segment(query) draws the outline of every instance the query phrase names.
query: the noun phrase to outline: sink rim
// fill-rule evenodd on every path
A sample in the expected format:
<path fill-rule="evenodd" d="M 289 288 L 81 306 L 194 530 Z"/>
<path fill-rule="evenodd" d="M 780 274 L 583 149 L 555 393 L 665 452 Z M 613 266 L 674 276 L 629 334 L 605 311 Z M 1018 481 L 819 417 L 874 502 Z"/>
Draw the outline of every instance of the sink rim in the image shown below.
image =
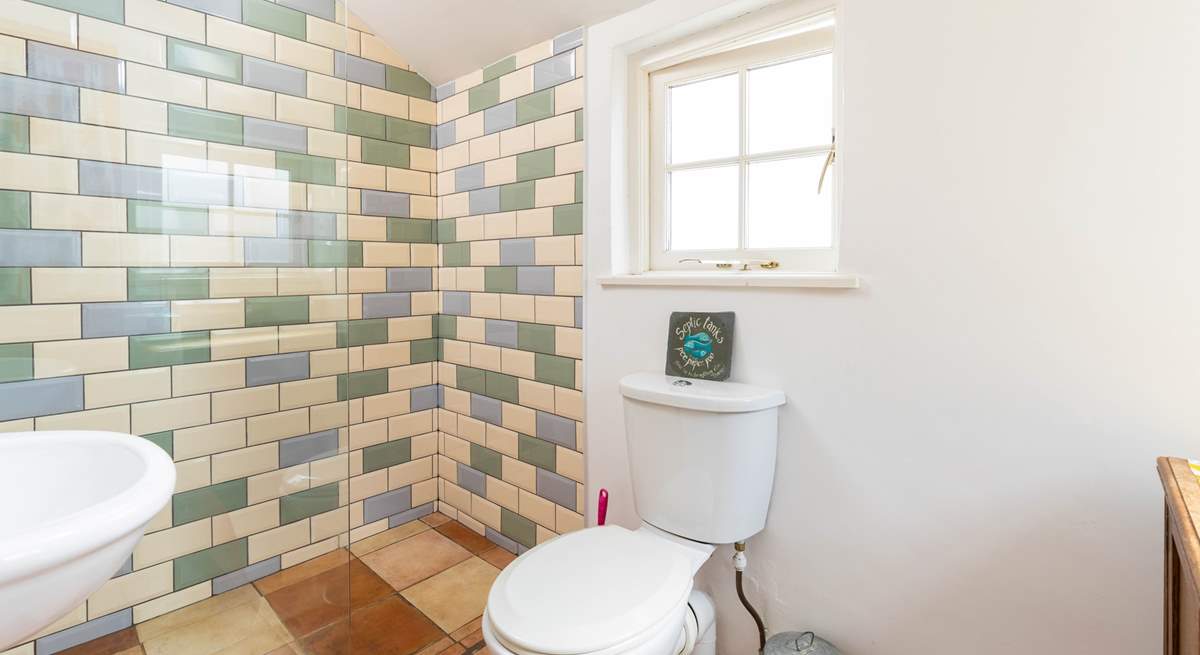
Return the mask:
<path fill-rule="evenodd" d="M 47 431 L 0 434 L 0 458 L 9 450 L 19 451 L 23 443 L 54 444 L 63 448 L 85 448 L 90 444 L 104 443 L 130 451 L 140 457 L 144 465 L 141 475 L 131 481 L 120 491 L 107 499 L 43 523 L 32 529 L 9 537 L 0 537 L 0 584 L 29 577 L 72 558 L 80 557 L 114 542 L 145 525 L 169 502 L 174 489 L 176 475 L 173 461 L 161 448 L 146 439 L 123 433 L 96 431 Z M 47 485 L 51 488 L 69 483 L 49 477 Z"/>

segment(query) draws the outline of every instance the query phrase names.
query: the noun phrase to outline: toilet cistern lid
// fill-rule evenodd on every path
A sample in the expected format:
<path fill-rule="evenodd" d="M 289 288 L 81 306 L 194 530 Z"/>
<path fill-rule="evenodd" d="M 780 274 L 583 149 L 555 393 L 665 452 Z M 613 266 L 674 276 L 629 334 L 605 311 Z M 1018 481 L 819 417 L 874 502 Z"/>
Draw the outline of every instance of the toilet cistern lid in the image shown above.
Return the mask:
<path fill-rule="evenodd" d="M 783 405 L 787 400 L 782 391 L 738 383 L 679 378 L 656 373 L 641 372 L 627 375 L 619 381 L 620 391 L 625 397 L 655 404 L 694 410 L 721 413 L 737 413 L 758 411 Z"/>
<path fill-rule="evenodd" d="M 571 533 L 547 542 L 514 561 L 498 577 L 489 594 L 487 612 L 493 627 L 505 640 L 522 649 L 540 653 L 566 654 L 596 652 L 633 638 L 655 626 L 686 602 L 692 587 L 692 566 L 676 547 L 655 538 L 617 526 L 603 526 Z"/>

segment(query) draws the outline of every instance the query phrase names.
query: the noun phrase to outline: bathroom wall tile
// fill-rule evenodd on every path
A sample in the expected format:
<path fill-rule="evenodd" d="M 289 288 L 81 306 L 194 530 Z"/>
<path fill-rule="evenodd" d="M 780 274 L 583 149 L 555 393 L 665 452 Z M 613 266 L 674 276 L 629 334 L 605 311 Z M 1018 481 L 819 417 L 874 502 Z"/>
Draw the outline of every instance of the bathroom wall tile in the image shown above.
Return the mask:
<path fill-rule="evenodd" d="M 83 232 L 83 266 L 126 266 L 130 267 L 141 266 L 166 267 L 170 265 L 170 244 L 169 237 L 164 235 Z"/>
<path fill-rule="evenodd" d="M 286 495 L 280 498 L 280 524 L 284 525 L 336 509 L 339 505 L 338 483 L 333 483 L 315 487 L 293 494 Z"/>
<path fill-rule="evenodd" d="M 290 181 L 329 185 L 333 185 L 335 181 L 335 160 L 327 158 L 286 152 L 278 152 L 276 165 L 277 169 L 285 174 Z"/>
<path fill-rule="evenodd" d="M 304 127 L 277 122 L 247 117 L 244 121 L 244 139 L 245 145 L 277 150 L 285 150 L 295 152 L 303 152 L 307 150 L 307 131 Z"/>
<path fill-rule="evenodd" d="M 511 101 L 487 108 L 484 112 L 484 134 L 491 134 L 514 127 L 517 121 L 517 101 Z"/>
<path fill-rule="evenodd" d="M 179 590 L 244 568 L 248 565 L 247 539 L 241 539 L 220 545 L 179 558 L 173 561 L 174 573 L 174 590 Z"/>
<path fill-rule="evenodd" d="M 73 86 L 8 75 L 0 75 L 0 112 L 4 112 L 70 121 L 79 121 L 80 90 Z"/>
<path fill-rule="evenodd" d="M 266 0 L 243 0 L 242 21 L 247 25 L 282 34 L 295 39 L 304 40 L 306 36 L 306 20 L 303 13 Z"/>
<path fill-rule="evenodd" d="M 543 468 L 539 468 L 536 473 L 537 487 L 537 495 L 547 499 L 556 504 L 572 511 L 576 510 L 577 486 L 575 482 Z"/>
<path fill-rule="evenodd" d="M 362 144 L 361 159 L 365 163 L 404 168 L 408 168 L 410 161 L 410 146 L 376 139 L 364 138 Z"/>
<path fill-rule="evenodd" d="M 299 96 L 305 95 L 307 87 L 307 78 L 304 70 L 291 66 L 252 57 L 243 57 L 243 83 L 249 86 L 267 90 Z"/>
<path fill-rule="evenodd" d="M 130 628 L 133 623 L 133 613 L 130 607 L 89 621 L 38 639 L 36 643 L 36 651 L 38 655 L 52 655 L 96 639 Z"/>
<path fill-rule="evenodd" d="M 205 18 L 202 13 L 185 8 L 164 3 L 157 0 L 125 0 L 125 24 L 130 26 L 165 35 L 176 37 L 203 44 L 205 33 Z"/>
<path fill-rule="evenodd" d="M 546 89 L 516 100 L 516 110 L 517 124 L 522 125 L 554 116 L 554 94 L 552 89 Z"/>
<path fill-rule="evenodd" d="M 410 293 L 378 293 L 376 294 L 364 294 L 362 301 L 362 312 L 364 318 L 384 318 L 410 316 L 412 302 Z"/>
<path fill-rule="evenodd" d="M 387 468 L 408 462 L 412 460 L 411 439 L 401 439 L 364 448 L 362 452 L 363 472 L 366 473 Z"/>
<path fill-rule="evenodd" d="M 0 114 L 0 150 L 23 153 L 30 153 L 29 117 L 12 114 Z"/>
<path fill-rule="evenodd" d="M 204 107 L 206 100 L 206 81 L 203 77 L 130 62 L 126 67 L 126 83 L 129 94 L 162 101 Z"/>
<path fill-rule="evenodd" d="M 0 187 L 16 190 L 35 191 L 54 193 L 75 193 L 79 191 L 78 171 L 82 164 L 77 165 L 74 160 L 16 153 L 0 152 Z"/>
<path fill-rule="evenodd" d="M 166 38 L 161 35 L 126 27 L 120 24 L 123 21 L 109 18 L 102 20 L 81 16 L 79 20 L 79 48 L 86 51 L 121 59 L 162 67 L 166 66 Z M 123 4 L 120 0 L 115 0 L 115 6 L 120 10 Z"/>
<path fill-rule="evenodd" d="M 409 194 L 379 191 L 363 190 L 361 194 L 361 204 L 363 214 L 368 215 L 400 217 L 408 217 L 410 213 L 410 199 Z"/>
<path fill-rule="evenodd" d="M 178 234 L 203 235 L 208 233 L 208 207 L 168 204 L 148 201 L 128 200 L 127 205 L 127 228 L 129 232 L 156 234 Z"/>
<path fill-rule="evenodd" d="M 242 0 L 165 0 L 172 4 L 223 17 L 239 23 L 242 19 Z"/>
<path fill-rule="evenodd" d="M 32 153 L 64 157 L 121 162 L 125 160 L 125 134 L 123 130 L 36 118 L 31 118 L 29 122 L 29 148 Z"/>
<path fill-rule="evenodd" d="M 386 77 L 384 64 L 345 53 L 335 53 L 335 76 L 349 81 L 380 88 L 386 87 Z"/>
<path fill-rule="evenodd" d="M 0 421 L 4 421 L 83 410 L 83 378 L 79 376 L 70 377 L 5 383 L 0 386 Z"/>
<path fill-rule="evenodd" d="M 246 386 L 257 386 L 304 379 L 309 377 L 309 356 L 307 352 L 301 352 L 252 358 L 246 359 L 245 378 Z"/>
<path fill-rule="evenodd" d="M 389 292 L 412 291 L 427 291 L 433 289 L 433 272 L 431 268 L 392 268 L 387 270 L 387 288 Z"/>
<path fill-rule="evenodd" d="M 240 115 L 181 106 L 171 105 L 168 112 L 168 131 L 173 136 L 204 140 L 238 145 L 243 143 L 243 119 Z"/>
<path fill-rule="evenodd" d="M 172 38 L 167 41 L 167 65 L 170 70 L 237 83 L 242 82 L 242 58 L 240 54 L 178 39 Z"/>
<path fill-rule="evenodd" d="M 29 192 L 21 191 L 0 190 L 0 229 L 22 229 L 31 227 L 31 197 Z"/>
<path fill-rule="evenodd" d="M 309 305 L 307 297 L 298 296 L 294 297 L 262 298 L 247 298 L 246 303 L 246 321 L 247 327 L 257 327 L 269 325 L 287 325 L 304 323 L 308 321 L 308 309 Z"/>
<path fill-rule="evenodd" d="M 369 523 L 410 510 L 412 506 L 412 494 L 410 486 L 367 498 L 363 502 L 363 517 L 364 523 Z"/>
<path fill-rule="evenodd" d="M 338 434 L 336 430 L 328 430 L 283 440 L 279 444 L 279 467 L 284 468 L 321 459 L 335 455 L 338 451 Z"/>
<path fill-rule="evenodd" d="M 578 47 L 583 45 L 584 33 L 584 28 L 581 27 L 556 37 L 553 41 L 553 50 L 556 55 Z"/>
<path fill-rule="evenodd" d="M 26 3 L 22 3 L 19 11 L 7 11 L 0 19 L 0 32 L 37 41 L 69 47 L 77 47 L 77 18 L 74 13 L 47 6 Z"/>
<path fill-rule="evenodd" d="M 165 300 L 187 300 L 208 298 L 208 270 L 201 268 L 135 268 L 128 271 L 128 299 L 132 301 Z"/>
<path fill-rule="evenodd" d="M 306 266 L 308 262 L 307 255 L 307 244 L 304 240 L 288 239 L 258 238 L 246 238 L 245 243 L 245 262 L 247 266 L 278 266 L 293 267 Z"/>
<path fill-rule="evenodd" d="M 275 119 L 275 96 L 272 92 L 211 79 L 207 81 L 207 107 L 212 110 L 238 115 L 271 119 Z"/>
<path fill-rule="evenodd" d="M 274 58 L 274 36 L 269 32 L 250 25 L 209 15 L 206 19 L 206 44 L 212 47 L 238 53 L 252 57 L 270 59 Z"/>
<path fill-rule="evenodd" d="M 501 533 L 525 547 L 530 548 L 536 545 L 536 528 L 534 523 L 528 519 L 505 508 L 501 508 Z"/>
<path fill-rule="evenodd" d="M 129 347 L 130 369 L 189 364 L 210 361 L 209 333 L 204 331 L 130 336 Z"/>
<path fill-rule="evenodd" d="M 82 161 L 78 163 L 79 192 L 86 195 L 123 198 L 142 200 L 162 200 L 164 183 L 163 178 L 163 170 L 159 168 L 90 161 Z"/>
<path fill-rule="evenodd" d="M 38 304 L 82 302 L 86 300 L 101 301 L 122 301 L 126 299 L 125 269 L 76 268 L 53 267 L 55 268 L 33 268 L 31 272 L 32 302 Z"/>
<path fill-rule="evenodd" d="M 32 379 L 34 375 L 33 344 L 9 344 L 0 346 L 0 383 L 17 382 Z"/>
<path fill-rule="evenodd" d="M 335 21 L 337 13 L 335 7 L 335 0 L 278 0 L 279 4 L 322 18 L 328 21 Z"/>
<path fill-rule="evenodd" d="M 533 67 L 534 83 L 534 89 L 539 91 L 575 79 L 575 53 L 571 51 L 560 54 L 554 57 L 537 62 Z"/>
<path fill-rule="evenodd" d="M 429 125 L 410 120 L 392 117 L 386 117 L 386 140 L 426 148 L 432 147 L 432 129 Z"/>
<path fill-rule="evenodd" d="M 29 268 L 0 268 L 0 305 L 26 305 L 32 302 L 31 272 Z"/>
<path fill-rule="evenodd" d="M 242 569 L 214 578 L 212 582 L 212 591 L 214 595 L 227 592 L 275 573 L 281 569 L 281 558 L 277 556 L 251 565 Z"/>
<path fill-rule="evenodd" d="M 27 230 L 7 230 L 0 230 L 0 267 L 61 266 L 80 266 L 81 239 L 79 232 L 69 231 Z"/>
<path fill-rule="evenodd" d="M 28 77 L 58 83 L 119 93 L 124 92 L 124 63 L 118 59 L 42 43 L 29 42 L 27 56 Z"/>
<path fill-rule="evenodd" d="M 426 80 L 416 73 L 389 65 L 386 70 L 386 88 L 391 91 L 415 98 L 428 99 L 432 97 L 432 87 Z"/>
<path fill-rule="evenodd" d="M 77 100 L 73 103 L 74 111 L 69 113 L 70 119 L 59 116 L 47 116 L 64 120 L 81 120 L 87 123 L 159 133 L 166 133 L 166 104 L 161 102 L 81 88 L 76 96 Z M 0 87 L 4 86 L 4 78 L 0 76 Z M 127 73 L 136 65 L 130 64 L 127 67 Z"/>
<path fill-rule="evenodd" d="M 174 524 L 178 525 L 229 512 L 245 507 L 247 503 L 247 484 L 245 479 L 239 479 L 176 494 L 172 497 L 173 517 Z M 188 584 L 180 585 L 177 575 L 176 583 L 178 588 L 189 586 L 207 578 L 202 578 Z M 204 561 L 203 557 L 196 561 Z M 244 561 L 241 566 L 246 566 Z"/>
<path fill-rule="evenodd" d="M 288 37 L 284 35 L 276 35 L 276 61 L 293 66 L 331 76 L 334 72 L 334 51 L 327 48 Z"/>

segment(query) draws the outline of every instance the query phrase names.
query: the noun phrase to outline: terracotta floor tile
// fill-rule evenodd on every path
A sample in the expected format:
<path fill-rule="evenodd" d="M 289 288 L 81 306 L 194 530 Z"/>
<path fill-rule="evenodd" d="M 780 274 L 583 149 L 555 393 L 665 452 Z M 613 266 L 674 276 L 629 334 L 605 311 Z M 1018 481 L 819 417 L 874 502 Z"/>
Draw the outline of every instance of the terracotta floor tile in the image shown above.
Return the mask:
<path fill-rule="evenodd" d="M 485 646 L 477 651 L 472 655 L 491 655 L 492 652 L 489 647 Z"/>
<path fill-rule="evenodd" d="M 130 627 L 59 652 L 65 655 L 116 655 L 139 647 L 140 640 L 135 629 Z"/>
<path fill-rule="evenodd" d="M 460 644 L 469 649 L 477 646 L 484 641 L 481 629 L 477 628 L 465 637 L 459 640 Z"/>
<path fill-rule="evenodd" d="M 350 549 L 353 554 L 360 557 L 389 545 L 393 544 L 430 529 L 430 526 L 418 520 L 415 520 L 364 539 L 352 544 Z"/>
<path fill-rule="evenodd" d="M 422 648 L 416 655 L 441 655 L 446 652 L 449 652 L 452 647 L 458 646 L 458 644 L 448 637 L 443 637 L 437 641 Z"/>
<path fill-rule="evenodd" d="M 306 636 L 322 628 L 345 618 L 352 608 L 359 608 L 392 594 L 393 589 L 358 559 L 351 559 L 349 566 L 340 566 L 280 589 L 266 596 L 268 601 L 288 630 L 297 638 Z"/>
<path fill-rule="evenodd" d="M 501 547 L 496 546 L 477 555 L 497 568 L 502 570 L 516 558 L 516 555 Z"/>
<path fill-rule="evenodd" d="M 296 644 L 292 643 L 293 644 L 288 644 L 272 651 L 265 655 L 301 655 L 301 651 Z"/>
<path fill-rule="evenodd" d="M 473 554 L 478 554 L 495 546 L 492 542 L 461 524 L 457 522 L 447 522 L 435 528 L 438 532 L 451 539 Z"/>
<path fill-rule="evenodd" d="M 145 643 L 159 636 L 211 618 L 245 604 L 259 600 L 262 596 L 251 586 L 247 585 L 217 596 L 212 597 L 137 625 L 136 629 L 141 642 Z"/>
<path fill-rule="evenodd" d="M 440 652 L 436 655 L 461 655 L 467 651 L 461 644 L 456 644 Z"/>
<path fill-rule="evenodd" d="M 417 609 L 399 597 L 393 595 L 384 600 L 355 610 L 348 621 L 344 619 L 317 632 L 303 640 L 303 647 L 308 655 L 411 655 L 429 644 L 444 638 L 444 633 Z"/>
<path fill-rule="evenodd" d="M 433 530 L 429 530 L 364 556 L 361 560 L 370 567 L 397 590 L 402 590 L 422 580 L 426 579 L 470 558 L 471 554 L 448 538 Z"/>
<path fill-rule="evenodd" d="M 481 616 L 454 631 L 449 635 L 453 640 L 461 642 L 465 640 L 474 632 L 481 630 Z M 466 645 L 473 645 L 480 640 L 475 640 Z"/>
<path fill-rule="evenodd" d="M 256 594 L 254 601 L 242 603 L 162 634 L 142 643 L 147 655 L 264 655 L 290 642 L 291 637 L 267 602 Z"/>
<path fill-rule="evenodd" d="M 479 558 L 472 558 L 403 591 L 401 595 L 412 603 L 441 628 L 449 632 L 457 630 L 482 614 L 492 582 L 499 574 L 499 570 Z"/>
<path fill-rule="evenodd" d="M 255 581 L 254 585 L 262 595 L 268 595 L 285 587 L 318 575 L 335 568 L 345 566 L 351 557 L 346 549 L 338 549 L 303 563 Z"/>
<path fill-rule="evenodd" d="M 420 520 L 431 526 L 436 527 L 445 523 L 453 520 L 448 516 L 439 512 L 437 513 L 433 513 L 421 518 Z"/>
<path fill-rule="evenodd" d="M 125 651 L 118 652 L 116 655 L 145 655 L 145 652 L 142 646 L 140 644 Z"/>

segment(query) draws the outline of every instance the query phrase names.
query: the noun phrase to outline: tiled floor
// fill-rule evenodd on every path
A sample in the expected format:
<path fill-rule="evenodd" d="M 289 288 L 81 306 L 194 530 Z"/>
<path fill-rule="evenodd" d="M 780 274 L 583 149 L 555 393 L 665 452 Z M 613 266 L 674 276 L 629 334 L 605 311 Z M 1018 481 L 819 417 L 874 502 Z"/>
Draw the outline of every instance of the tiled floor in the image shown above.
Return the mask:
<path fill-rule="evenodd" d="M 435 514 L 355 543 L 349 550 L 341 549 L 202 602 L 63 652 L 67 655 L 485 655 L 490 651 L 482 642 L 480 618 L 492 581 L 515 556 L 441 514 Z"/>

